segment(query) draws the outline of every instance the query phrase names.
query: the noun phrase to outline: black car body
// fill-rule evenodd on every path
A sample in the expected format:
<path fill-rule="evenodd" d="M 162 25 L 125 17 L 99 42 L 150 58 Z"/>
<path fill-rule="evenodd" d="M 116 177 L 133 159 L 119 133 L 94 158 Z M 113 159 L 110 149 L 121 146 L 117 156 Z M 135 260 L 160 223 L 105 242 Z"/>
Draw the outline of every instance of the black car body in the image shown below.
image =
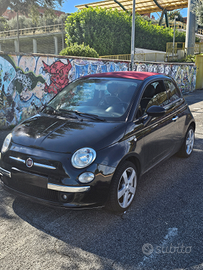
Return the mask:
<path fill-rule="evenodd" d="M 113 72 L 86 76 L 72 83 L 62 91 L 45 106 L 40 113 L 24 121 L 14 128 L 12 132 L 5 140 L 2 148 L 0 164 L 0 171 L 5 188 L 10 191 L 42 203 L 69 208 L 85 208 L 109 205 L 113 211 L 123 211 L 129 207 L 134 197 L 137 181 L 140 176 L 160 162 L 178 152 L 185 157 L 191 156 L 194 140 L 195 121 L 182 95 L 173 79 L 162 74 L 139 72 Z"/>

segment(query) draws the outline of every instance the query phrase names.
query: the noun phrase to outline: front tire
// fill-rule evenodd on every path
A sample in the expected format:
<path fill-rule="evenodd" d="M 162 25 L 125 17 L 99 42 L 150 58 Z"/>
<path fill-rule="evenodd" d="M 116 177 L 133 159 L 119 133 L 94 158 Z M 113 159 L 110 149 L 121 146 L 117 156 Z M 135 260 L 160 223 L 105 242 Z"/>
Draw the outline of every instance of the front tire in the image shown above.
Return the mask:
<path fill-rule="evenodd" d="M 121 213 L 127 210 L 130 206 L 131 205 L 135 195 L 137 184 L 137 169 L 135 165 L 131 162 L 129 161 L 125 161 L 125 162 L 121 164 L 119 168 L 116 171 L 113 177 L 110 188 L 109 198 L 106 205 L 107 209 L 108 209 L 114 212 L 118 212 Z"/>
<path fill-rule="evenodd" d="M 179 156 L 184 158 L 188 158 L 192 153 L 194 145 L 194 141 L 195 137 L 194 128 L 191 126 L 189 127 L 187 132 L 183 143 L 178 153 Z"/>

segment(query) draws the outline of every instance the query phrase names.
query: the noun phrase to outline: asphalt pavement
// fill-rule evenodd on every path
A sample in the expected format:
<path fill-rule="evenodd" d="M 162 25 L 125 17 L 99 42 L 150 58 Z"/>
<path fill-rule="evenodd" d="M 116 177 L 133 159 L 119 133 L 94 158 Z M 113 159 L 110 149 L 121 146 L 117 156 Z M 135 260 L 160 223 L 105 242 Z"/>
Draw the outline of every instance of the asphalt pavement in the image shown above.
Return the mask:
<path fill-rule="evenodd" d="M 196 137 L 194 151 L 191 157 L 187 159 L 182 159 L 174 156 L 153 169 L 143 176 L 138 186 L 136 197 L 130 209 L 123 215 L 115 215 L 103 210 L 92 210 L 74 211 L 51 208 L 30 202 L 19 197 L 15 197 L 6 192 L 0 183 L 0 270 L 22 270 L 30 269 L 36 270 L 97 269 L 106 270 L 110 269 L 121 270 L 125 269 L 146 270 L 199 270 L 203 269 L 203 170 L 203 90 L 197 90 L 185 97 L 196 120 Z M 3 139 L 9 131 L 0 131 L 0 145 Z"/>

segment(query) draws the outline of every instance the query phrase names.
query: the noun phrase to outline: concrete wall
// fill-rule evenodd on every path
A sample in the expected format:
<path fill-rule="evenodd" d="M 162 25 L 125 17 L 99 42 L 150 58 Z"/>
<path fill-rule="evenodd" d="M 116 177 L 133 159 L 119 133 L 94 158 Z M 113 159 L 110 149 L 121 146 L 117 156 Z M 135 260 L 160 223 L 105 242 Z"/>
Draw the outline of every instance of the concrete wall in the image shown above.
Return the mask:
<path fill-rule="evenodd" d="M 160 73 L 164 73 L 174 78 L 178 86 L 182 92 L 184 94 L 195 90 L 196 86 L 196 68 L 195 64 L 187 63 L 159 63 L 153 62 L 155 63 L 143 62 L 136 62 L 134 66 L 134 70 L 137 71 L 156 72 Z"/>
<path fill-rule="evenodd" d="M 129 68 L 129 62 L 109 61 L 105 61 L 97 59 L 56 57 L 44 55 L 12 55 L 0 54 L 0 128 L 5 128 L 12 125 L 15 125 L 24 119 L 36 113 L 41 106 L 50 100 L 53 96 L 59 92 L 72 81 L 84 75 L 104 72 L 123 71 L 127 71 Z M 196 69 L 193 65 L 176 65 L 152 63 L 135 63 L 135 70 L 152 71 L 169 74 L 175 78 L 182 91 L 191 91 L 195 89 Z"/>

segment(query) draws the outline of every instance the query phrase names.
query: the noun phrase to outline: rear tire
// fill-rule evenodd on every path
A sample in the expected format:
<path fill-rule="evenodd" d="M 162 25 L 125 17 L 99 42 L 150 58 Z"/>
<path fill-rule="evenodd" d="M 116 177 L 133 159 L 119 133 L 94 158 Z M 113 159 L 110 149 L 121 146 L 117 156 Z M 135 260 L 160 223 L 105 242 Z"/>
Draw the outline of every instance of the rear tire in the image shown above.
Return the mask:
<path fill-rule="evenodd" d="M 121 213 L 127 210 L 130 206 L 131 205 L 135 195 L 137 184 L 137 169 L 135 165 L 131 162 L 129 161 L 125 161 L 125 162 L 121 164 L 119 168 L 116 171 L 113 177 L 110 188 L 109 197 L 106 206 L 106 208 L 113 212 Z"/>
<path fill-rule="evenodd" d="M 194 145 L 195 134 L 194 133 L 194 128 L 191 126 L 190 126 L 187 131 L 184 141 L 180 149 L 177 154 L 179 154 L 177 155 L 184 158 L 188 158 L 192 153 Z"/>

